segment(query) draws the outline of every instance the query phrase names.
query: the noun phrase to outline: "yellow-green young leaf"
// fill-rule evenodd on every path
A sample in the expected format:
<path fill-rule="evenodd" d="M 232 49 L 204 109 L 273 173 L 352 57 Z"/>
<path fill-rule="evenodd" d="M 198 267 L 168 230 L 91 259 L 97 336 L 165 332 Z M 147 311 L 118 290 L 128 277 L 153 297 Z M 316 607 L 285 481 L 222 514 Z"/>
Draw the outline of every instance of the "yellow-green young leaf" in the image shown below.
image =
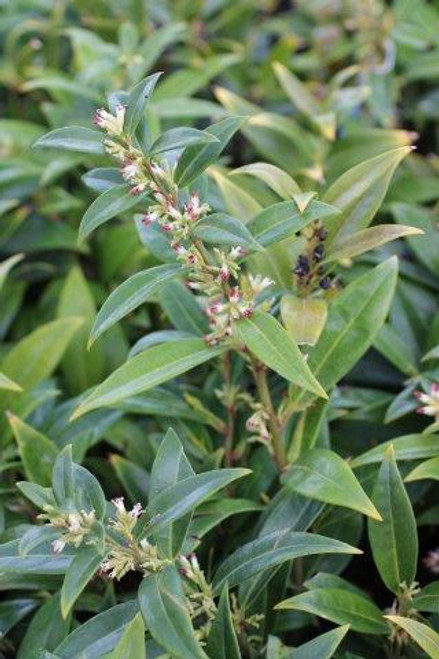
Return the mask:
<path fill-rule="evenodd" d="M 406 146 L 391 150 L 362 162 L 346 172 L 332 184 L 323 197 L 323 201 L 337 207 L 343 214 L 329 218 L 325 224 L 329 233 L 327 241 L 328 245 L 367 227 L 381 205 L 387 191 L 392 176 L 400 161 L 411 151 L 411 147 Z"/>
<path fill-rule="evenodd" d="M 311 118 L 320 113 L 320 108 L 317 102 L 307 89 L 305 85 L 290 71 L 285 66 L 279 62 L 273 62 L 273 69 L 276 76 L 285 92 L 294 105 L 304 114 Z"/>
<path fill-rule="evenodd" d="M 256 177 L 261 180 L 273 190 L 277 195 L 285 200 L 290 200 L 295 194 L 300 194 L 301 190 L 299 186 L 293 178 L 285 171 L 271 164 L 262 162 L 256 162 L 238 168 L 229 173 L 230 175 L 243 174 Z"/>
<path fill-rule="evenodd" d="M 418 544 L 416 523 L 411 504 L 403 484 L 396 462 L 393 447 L 389 446 L 379 471 L 372 495 L 372 499 L 382 516 L 382 522 L 378 523 L 372 520 L 368 520 L 368 533 L 375 564 L 383 581 L 389 590 L 396 594 L 401 591 L 401 583 L 410 587 L 415 579 L 418 554 Z"/>
<path fill-rule="evenodd" d="M 206 128 L 205 132 L 210 134 L 217 138 L 217 142 L 212 142 L 190 145 L 186 147 L 178 161 L 175 172 L 174 179 L 180 187 L 186 187 L 205 171 L 208 166 L 215 162 L 220 154 L 234 134 L 242 125 L 245 120 L 243 117 L 229 117 L 221 121 Z"/>
<path fill-rule="evenodd" d="M 312 199 L 316 197 L 317 192 L 313 192 L 309 191 L 311 192 L 306 192 L 298 194 L 293 195 L 294 201 L 300 213 L 304 212 L 312 200 Z"/>
<path fill-rule="evenodd" d="M 230 606 L 228 589 L 225 584 L 221 594 L 216 614 L 208 637 L 206 649 L 211 659 L 241 659 L 241 655 L 233 622 Z"/>
<path fill-rule="evenodd" d="M 412 470 L 410 472 L 405 478 L 405 482 L 409 482 L 426 479 L 439 480 L 439 455 L 438 457 L 434 457 L 420 464 Z M 437 436 L 436 439 L 437 442 Z"/>
<path fill-rule="evenodd" d="M 105 149 L 104 145 L 105 133 L 79 126 L 70 126 L 56 129 L 40 137 L 33 145 L 34 148 L 44 148 L 57 149 L 84 153 L 105 154 Z"/>
<path fill-rule="evenodd" d="M 0 371 L 0 389 L 5 389 L 18 392 L 22 391 L 22 387 L 2 373 Z"/>
<path fill-rule="evenodd" d="M 61 590 L 61 607 L 62 615 L 64 619 L 68 616 L 73 606 L 77 599 L 94 575 L 98 569 L 104 557 L 93 547 L 83 547 L 75 556 L 68 568 L 65 576 Z"/>
<path fill-rule="evenodd" d="M 79 229 L 79 238 L 81 242 L 99 226 L 120 214 L 130 209 L 137 204 L 146 199 L 146 194 L 137 195 L 129 193 L 130 186 L 124 183 L 110 188 L 97 197 L 89 207 L 82 218 Z"/>
<path fill-rule="evenodd" d="M 176 659 L 208 659 L 208 658 L 195 636 L 180 576 L 174 566 L 167 566 L 160 572 L 143 579 L 138 592 L 140 608 L 148 630 L 154 640 L 172 656 Z"/>
<path fill-rule="evenodd" d="M 50 486 L 53 465 L 58 454 L 58 448 L 50 439 L 30 426 L 14 415 L 9 413 L 7 417 L 15 437 L 26 475 L 29 480 L 45 487 Z"/>
<path fill-rule="evenodd" d="M 415 227 L 401 225 L 383 224 L 378 226 L 373 227 L 362 230 L 335 241 L 330 247 L 325 258 L 325 262 L 330 262 L 344 259 L 354 257 L 368 251 L 376 248 L 390 241 L 406 236 L 422 235 L 425 232 Z"/>
<path fill-rule="evenodd" d="M 378 607 L 370 600 L 356 593 L 340 588 L 318 588 L 292 597 L 278 604 L 275 609 L 283 609 L 304 611 L 331 621 L 341 625 L 348 624 L 353 631 L 369 634 L 388 635 L 388 627 Z"/>
<path fill-rule="evenodd" d="M 252 317 L 238 321 L 235 326 L 237 339 L 241 342 L 264 364 L 289 381 L 323 398 L 327 398 L 327 395 L 313 375 L 297 345 L 278 321 L 271 315 L 261 312 L 255 312 Z"/>
<path fill-rule="evenodd" d="M 0 263 L 0 290 L 1 290 L 5 280 L 10 270 L 19 262 L 23 259 L 24 255 L 22 254 L 19 254 L 12 256 L 5 260 Z"/>
<path fill-rule="evenodd" d="M 245 222 L 249 221 L 251 218 L 262 210 L 262 206 L 249 193 L 244 190 L 227 176 L 221 168 L 212 165 L 207 172 L 214 180 L 218 187 L 223 197 L 226 207 L 230 214 L 241 219 Z"/>
<path fill-rule="evenodd" d="M 112 292 L 99 311 L 90 332 L 89 347 L 93 344 L 100 335 L 106 331 L 122 318 L 130 313 L 139 306 L 151 298 L 168 282 L 184 271 L 180 264 L 167 264 L 150 268 L 132 275 Z"/>
<path fill-rule="evenodd" d="M 351 627 L 347 624 L 336 628 L 318 636 L 310 641 L 294 649 L 293 654 L 294 659 L 330 659 Z"/>
<path fill-rule="evenodd" d="M 281 479 L 288 488 L 306 497 L 319 500 L 331 504 L 346 507 L 360 512 L 376 520 L 381 520 L 381 516 L 363 489 L 347 463 L 336 453 L 328 449 L 314 448 L 302 454 Z"/>
<path fill-rule="evenodd" d="M 90 411 L 102 407 L 107 407 L 119 402 L 132 395 L 145 391 L 171 379 L 218 355 L 224 350 L 220 347 L 216 348 L 207 347 L 203 340 L 199 338 L 168 342 L 165 351 L 161 345 L 154 346 L 130 359 L 113 373 L 88 396 L 79 406 L 72 415 L 72 419 L 77 418 Z"/>
<path fill-rule="evenodd" d="M 58 303 L 57 316 L 61 318 L 74 316 L 83 318 L 83 324 L 71 341 L 64 354 L 61 364 L 69 391 L 73 395 L 81 393 L 101 380 L 104 375 L 105 362 L 102 344 L 95 345 L 88 354 L 86 350 L 88 336 L 96 311 L 95 303 L 89 287 L 80 267 L 74 267 L 70 271 L 65 280 Z"/>
<path fill-rule="evenodd" d="M 139 612 L 134 618 L 126 627 L 119 642 L 111 653 L 105 657 L 107 659 L 146 659 L 145 632 L 145 626 L 141 615 Z"/>
<path fill-rule="evenodd" d="M 268 569 L 299 557 L 329 553 L 340 554 L 361 554 L 361 551 L 345 543 L 335 539 L 312 533 L 298 532 L 287 529 L 281 531 L 277 530 L 263 535 L 252 541 L 241 546 L 223 561 L 216 572 L 213 580 L 214 592 L 219 594 L 227 582 L 229 588 Z"/>
<path fill-rule="evenodd" d="M 318 342 L 310 351 L 308 365 L 323 387 L 328 389 L 338 382 L 358 361 L 370 346 L 376 334 L 385 320 L 393 297 L 398 271 L 398 263 L 396 258 L 392 257 L 348 285 L 334 301 L 330 307 L 325 327 Z M 298 403 L 305 396 L 300 392 L 295 399 Z"/>
<path fill-rule="evenodd" d="M 326 300 L 315 298 L 300 298 L 289 294 L 282 297 L 281 302 L 281 314 L 283 322 L 288 332 L 297 344 L 315 345 L 317 342 L 324 328 L 328 313 Z"/>
<path fill-rule="evenodd" d="M 433 629 L 422 623 L 412 619 L 400 616 L 388 615 L 385 618 L 404 630 L 422 649 L 431 659 L 439 659 L 439 635 Z"/>

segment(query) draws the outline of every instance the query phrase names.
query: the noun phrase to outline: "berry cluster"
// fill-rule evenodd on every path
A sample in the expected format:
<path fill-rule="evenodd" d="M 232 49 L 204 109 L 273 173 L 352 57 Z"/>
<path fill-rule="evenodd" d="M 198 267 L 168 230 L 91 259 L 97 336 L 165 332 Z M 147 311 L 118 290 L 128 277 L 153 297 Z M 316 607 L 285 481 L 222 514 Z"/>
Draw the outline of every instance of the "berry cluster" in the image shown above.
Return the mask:
<path fill-rule="evenodd" d="M 327 236 L 327 231 L 318 221 L 302 230 L 302 236 L 307 240 L 306 252 L 299 255 L 293 271 L 296 280 L 295 283 L 300 292 L 304 295 L 308 294 L 318 287 L 323 290 L 327 290 L 331 288 L 332 284 L 330 277 L 324 274 L 324 268 L 321 263 L 325 255 L 325 248 L 324 244 Z"/>

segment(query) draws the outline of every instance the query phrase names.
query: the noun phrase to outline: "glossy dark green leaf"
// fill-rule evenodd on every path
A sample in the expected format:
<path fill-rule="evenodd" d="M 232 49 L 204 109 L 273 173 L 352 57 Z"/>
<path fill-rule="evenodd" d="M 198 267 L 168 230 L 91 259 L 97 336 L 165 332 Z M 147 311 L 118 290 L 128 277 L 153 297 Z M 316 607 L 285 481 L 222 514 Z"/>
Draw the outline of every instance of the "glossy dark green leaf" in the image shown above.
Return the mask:
<path fill-rule="evenodd" d="M 390 446 L 393 445 L 396 460 L 407 461 L 433 457 L 439 455 L 438 440 L 438 436 L 433 434 L 409 434 L 383 442 L 355 458 L 351 461 L 351 467 L 355 468 L 370 464 L 380 464 Z"/>
<path fill-rule="evenodd" d="M 138 195 L 128 193 L 131 187 L 125 183 L 113 187 L 107 190 L 94 200 L 85 213 L 81 220 L 79 231 L 79 237 L 82 242 L 89 235 L 99 226 L 118 215 L 127 211 L 146 198 L 146 194 Z"/>
<path fill-rule="evenodd" d="M 439 480 L 439 456 L 430 459 L 420 464 L 411 471 L 405 478 L 405 482 L 410 482 L 419 480 L 428 479 Z"/>
<path fill-rule="evenodd" d="M 103 154 L 105 153 L 104 141 L 105 135 L 99 131 L 79 126 L 70 126 L 56 129 L 40 137 L 34 144 L 34 148 L 46 148 L 64 150 L 84 153 Z"/>
<path fill-rule="evenodd" d="M 389 589 L 396 594 L 405 586 L 411 587 L 416 574 L 418 551 L 417 531 L 415 519 L 410 501 L 404 487 L 396 462 L 393 447 L 390 447 L 384 458 L 373 490 L 372 499 L 382 516 L 382 522 L 378 523 L 373 520 L 368 521 L 369 539 L 375 563 L 383 581 Z"/>
<path fill-rule="evenodd" d="M 145 109 L 161 73 L 155 73 L 140 81 L 132 90 L 129 95 L 124 120 L 124 132 L 129 135 L 133 135 L 144 114 Z"/>
<path fill-rule="evenodd" d="M 146 659 L 145 632 L 145 626 L 141 615 L 139 612 L 134 618 L 126 627 L 117 645 L 111 653 L 107 655 L 107 659 Z"/>
<path fill-rule="evenodd" d="M 224 213 L 216 213 L 207 216 L 199 221 L 192 231 L 193 235 L 205 242 L 222 245 L 237 246 L 241 247 L 247 250 L 255 250 L 259 251 L 263 249 L 254 238 L 247 228 L 241 221 L 231 216 Z"/>
<path fill-rule="evenodd" d="M 430 659 L 438 659 L 439 655 L 439 634 L 430 627 L 425 624 L 410 618 L 394 615 L 386 615 L 386 619 L 390 621 L 395 625 L 403 629 L 411 638 L 415 643 L 421 647 Z"/>
<path fill-rule="evenodd" d="M 309 641 L 294 649 L 292 657 L 295 659 L 330 659 L 346 635 L 350 628 L 349 624 L 335 628 Z"/>
<path fill-rule="evenodd" d="M 172 566 L 168 566 L 158 573 L 144 578 L 139 589 L 138 595 L 140 607 L 147 628 L 156 642 L 176 659 L 207 659 L 207 656 L 201 647 L 195 636 L 190 617 L 187 611 L 187 605 L 180 577 L 176 569 Z"/>
<path fill-rule="evenodd" d="M 434 581 L 421 589 L 413 598 L 413 605 L 416 610 L 423 612 L 429 612 L 439 615 L 439 581 Z"/>
<path fill-rule="evenodd" d="M 368 599 L 355 593 L 349 592 L 343 589 L 331 588 L 325 589 L 321 588 L 302 593 L 281 602 L 276 608 L 303 611 L 319 616 L 341 625 L 349 625 L 353 631 L 369 634 L 387 635 L 388 627 L 378 607 Z"/>
<path fill-rule="evenodd" d="M 75 496 L 75 490 L 72 455 L 72 446 L 68 445 L 60 452 L 53 466 L 52 483 L 53 493 L 57 503 L 62 508 L 72 508 Z"/>
<path fill-rule="evenodd" d="M 333 451 L 322 448 L 314 448 L 301 454 L 282 478 L 285 485 L 303 496 L 316 499 L 334 505 L 347 507 L 360 512 L 376 520 L 381 520 L 380 515 L 370 499 L 366 494 L 346 461 Z"/>
<path fill-rule="evenodd" d="M 9 414 L 8 419 L 14 433 L 18 446 L 23 465 L 28 479 L 45 487 L 51 485 L 51 475 L 54 462 L 58 454 L 58 448 L 51 440 L 24 422 L 19 418 L 13 414 Z"/>
<path fill-rule="evenodd" d="M 66 573 L 61 592 L 61 609 L 63 618 L 66 619 L 77 599 L 94 575 L 103 559 L 102 555 L 93 547 L 84 547 L 75 556 Z"/>
<path fill-rule="evenodd" d="M 69 615 L 66 620 L 61 616 L 60 599 L 60 593 L 56 593 L 48 598 L 37 611 L 28 625 L 26 632 L 18 650 L 17 659 L 32 659 L 35 655 L 36 648 L 40 648 L 50 652 L 56 648 L 63 640 L 67 636 L 71 622 Z"/>
<path fill-rule="evenodd" d="M 115 371 L 84 400 L 74 412 L 72 420 L 94 409 L 110 406 L 138 393 L 145 391 L 175 377 L 216 356 L 222 352 L 222 348 L 208 348 L 202 339 L 195 338 L 167 343 L 165 352 L 161 346 L 155 346 L 135 356 Z"/>
<path fill-rule="evenodd" d="M 190 145 L 202 143 L 216 143 L 219 141 L 215 136 L 204 131 L 189 127 L 183 127 L 179 128 L 172 128 L 162 133 L 152 145 L 148 155 L 152 156 L 160 154 L 168 151 L 182 149 Z"/>
<path fill-rule="evenodd" d="M 280 532 L 276 531 L 262 536 L 238 548 L 232 555 L 225 559 L 216 572 L 214 578 L 214 590 L 218 594 L 226 583 L 231 588 L 238 583 L 269 568 L 279 565 L 284 562 L 300 557 L 323 553 L 336 553 L 361 554 L 361 551 L 345 543 L 315 534 L 300 532 L 292 532 L 288 529 Z"/>
<path fill-rule="evenodd" d="M 37 600 L 30 598 L 22 598 L 18 599 L 6 599 L 0 602 L 0 633 L 2 637 L 6 636 L 8 632 L 37 606 Z"/>

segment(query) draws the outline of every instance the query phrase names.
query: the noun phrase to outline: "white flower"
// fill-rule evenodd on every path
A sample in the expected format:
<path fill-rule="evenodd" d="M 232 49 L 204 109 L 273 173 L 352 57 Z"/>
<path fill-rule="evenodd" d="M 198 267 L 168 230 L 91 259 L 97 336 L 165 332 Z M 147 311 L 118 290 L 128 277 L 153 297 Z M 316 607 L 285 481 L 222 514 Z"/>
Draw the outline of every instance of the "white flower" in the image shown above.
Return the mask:
<path fill-rule="evenodd" d="M 144 511 L 140 503 L 136 503 L 133 508 L 130 512 L 129 515 L 134 518 L 137 518 L 141 516 Z"/>
<path fill-rule="evenodd" d="M 425 415 L 439 418 L 439 383 L 433 383 L 430 387 L 428 394 L 424 392 L 420 391 L 415 391 L 414 395 L 423 405 L 417 409 L 417 412 Z"/>
<path fill-rule="evenodd" d="M 126 108 L 122 105 L 117 105 L 115 112 L 115 116 L 103 108 L 97 109 L 94 116 L 93 123 L 106 131 L 108 135 L 116 136 L 120 136 L 123 132 L 125 113 Z"/>
<path fill-rule="evenodd" d="M 62 552 L 66 544 L 62 537 L 60 537 L 52 542 L 52 546 L 54 553 L 59 554 Z"/>
<path fill-rule="evenodd" d="M 126 510 L 123 497 L 119 497 L 111 500 L 111 503 L 116 507 L 118 514 L 122 514 L 126 512 Z"/>
<path fill-rule="evenodd" d="M 81 530 L 81 520 L 80 516 L 76 513 L 72 513 L 68 515 L 68 529 L 70 533 L 74 534 L 78 534 Z"/>
<path fill-rule="evenodd" d="M 254 294 L 257 295 L 267 288 L 275 283 L 268 277 L 263 277 L 259 274 L 255 276 L 250 274 L 248 277 L 249 283 L 251 287 Z"/>
<path fill-rule="evenodd" d="M 137 178 L 140 173 L 140 169 L 137 163 L 133 162 L 127 161 L 125 165 L 123 166 L 122 171 L 122 175 L 124 179 L 129 182 L 135 182 Z"/>

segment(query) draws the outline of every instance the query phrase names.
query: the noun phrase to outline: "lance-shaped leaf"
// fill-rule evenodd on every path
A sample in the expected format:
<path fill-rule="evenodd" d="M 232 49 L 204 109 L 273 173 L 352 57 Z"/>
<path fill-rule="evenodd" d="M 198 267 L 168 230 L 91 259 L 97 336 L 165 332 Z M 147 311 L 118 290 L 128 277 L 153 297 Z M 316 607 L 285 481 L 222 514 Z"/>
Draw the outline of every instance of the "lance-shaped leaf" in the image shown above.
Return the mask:
<path fill-rule="evenodd" d="M 134 618 L 126 627 L 119 641 L 114 649 L 110 654 L 106 656 L 106 659 L 146 659 L 145 632 L 145 627 L 142 616 L 139 612 Z"/>
<path fill-rule="evenodd" d="M 230 607 L 228 589 L 226 584 L 221 593 L 216 615 L 211 628 L 208 639 L 206 649 L 211 659 L 241 659 L 241 655 L 232 618 Z"/>
<path fill-rule="evenodd" d="M 301 298 L 287 294 L 282 297 L 281 302 L 281 313 L 283 322 L 288 332 L 297 344 L 315 345 L 323 330 L 327 317 L 328 309 L 326 300 L 314 298 Z"/>
<path fill-rule="evenodd" d="M 211 359 L 221 353 L 224 348 L 213 348 L 207 347 L 202 339 L 195 338 L 166 343 L 166 351 L 159 344 L 135 356 L 119 368 L 90 394 L 79 406 L 72 415 L 72 420 L 94 409 L 110 406 L 138 393 L 145 391 L 186 372 L 198 365 Z"/>
<path fill-rule="evenodd" d="M 372 500 L 378 508 L 382 516 L 382 523 L 377 523 L 372 520 L 368 520 L 368 533 L 375 564 L 385 585 L 395 594 L 399 593 L 403 585 L 411 587 L 416 574 L 418 551 L 417 531 L 416 523 L 411 504 L 403 484 L 396 462 L 392 445 L 385 456 L 377 477 L 372 496 Z"/>
<path fill-rule="evenodd" d="M 274 72 L 279 82 L 286 94 L 292 102 L 302 113 L 311 118 L 320 113 L 320 108 L 318 103 L 302 82 L 289 70 L 285 66 L 279 62 L 273 62 L 273 68 Z"/>
<path fill-rule="evenodd" d="M 17 659 L 28 659 L 33 656 L 36 648 L 43 648 L 48 651 L 54 650 L 62 641 L 67 636 L 70 625 L 70 617 L 63 619 L 61 614 L 60 603 L 60 593 L 56 593 L 46 600 L 33 617 L 27 628 L 23 639 L 18 650 Z"/>
<path fill-rule="evenodd" d="M 439 659 L 439 634 L 425 624 L 409 618 L 393 615 L 387 615 L 385 618 L 402 629 L 411 637 L 414 642 L 420 646 L 431 659 Z"/>
<path fill-rule="evenodd" d="M 328 245 L 335 241 L 334 250 L 341 239 L 367 227 L 380 207 L 384 198 L 394 171 L 403 158 L 411 151 L 413 147 L 405 146 L 384 153 L 364 161 L 350 169 L 334 182 L 324 195 L 323 201 L 338 208 L 343 213 L 327 220 L 325 225 L 329 232 L 327 241 Z"/>
<path fill-rule="evenodd" d="M 87 659 L 96 659 L 110 652 L 115 648 L 127 626 L 133 619 L 138 612 L 138 601 L 129 601 L 112 607 L 88 620 L 73 631 L 54 651 L 57 657 L 61 659 L 78 659 L 78 657 L 87 657 Z"/>
<path fill-rule="evenodd" d="M 150 485 L 150 499 L 151 503 L 170 487 L 183 480 L 195 475 L 193 470 L 184 452 L 183 447 L 175 431 L 169 429 L 158 450 L 152 467 Z M 188 528 L 192 518 L 191 510 L 186 516 L 173 523 L 165 526 L 155 533 L 156 542 L 162 554 L 169 559 L 178 554 L 184 542 Z"/>
<path fill-rule="evenodd" d="M 434 581 L 423 588 L 413 597 L 413 606 L 417 611 L 434 613 L 437 617 L 439 614 L 439 581 Z"/>
<path fill-rule="evenodd" d="M 205 132 L 215 137 L 218 141 L 191 145 L 186 147 L 181 156 L 178 162 L 175 173 L 175 180 L 179 187 L 186 187 L 202 174 L 209 165 L 215 162 L 231 138 L 241 126 L 246 119 L 242 117 L 229 117 L 221 121 L 206 128 Z"/>
<path fill-rule="evenodd" d="M 309 224 L 317 219 L 323 219 L 335 214 L 339 213 L 338 209 L 328 204 L 316 201 L 311 201 L 305 210 L 301 213 L 294 201 L 285 201 L 273 205 L 266 208 L 256 215 L 248 225 L 248 228 L 260 245 L 266 247 L 272 243 L 276 243 L 296 233 Z"/>
<path fill-rule="evenodd" d="M 328 389 L 338 382 L 358 361 L 370 346 L 376 334 L 385 320 L 393 297 L 397 276 L 397 259 L 393 257 L 352 282 L 331 304 L 324 329 L 316 346 L 311 349 L 308 363 L 310 368 L 324 388 Z M 296 396 L 297 401 L 303 397 L 303 391 Z"/>
<path fill-rule="evenodd" d="M 353 234 L 336 241 L 329 250 L 325 258 L 325 262 L 330 262 L 354 257 L 376 248 L 388 242 L 395 240 L 404 236 L 410 236 L 421 235 L 425 232 L 415 227 L 401 225 L 383 224 L 381 225 L 364 229 Z"/>
<path fill-rule="evenodd" d="M 329 449 L 319 448 L 314 448 L 303 453 L 282 478 L 282 482 L 289 488 L 306 497 L 319 500 L 328 503 L 353 509 L 371 517 L 376 520 L 381 520 L 381 516 L 363 489 L 347 463 L 337 454 Z"/>
<path fill-rule="evenodd" d="M 33 145 L 34 148 L 47 148 L 71 151 L 84 153 L 105 154 L 105 149 L 104 145 L 105 133 L 79 126 L 70 126 L 56 129 L 40 137 Z"/>
<path fill-rule="evenodd" d="M 303 532 L 293 532 L 288 529 L 283 531 L 274 531 L 245 544 L 238 549 L 221 564 L 214 576 L 214 590 L 218 595 L 227 582 L 230 589 L 235 585 L 263 571 L 299 557 L 328 553 L 361 554 L 361 551 L 343 542 L 315 534 Z"/>
<path fill-rule="evenodd" d="M 439 480 L 439 456 L 430 459 L 420 464 L 416 467 L 405 477 L 405 481 L 408 482 L 427 479 Z M 437 442 L 437 435 L 436 440 Z"/>
<path fill-rule="evenodd" d="M 301 193 L 301 189 L 294 179 L 286 172 L 272 164 L 261 162 L 256 162 L 238 168 L 229 173 L 230 175 L 241 174 L 252 176 L 261 180 L 273 190 L 279 196 L 286 200 L 291 200 L 296 195 Z"/>
<path fill-rule="evenodd" d="M 129 194 L 130 186 L 126 184 L 121 184 L 108 189 L 95 199 L 89 207 L 82 218 L 79 229 L 79 237 L 82 241 L 99 226 L 118 215 L 128 210 L 134 206 L 140 201 L 145 199 L 146 195 L 140 195 Z"/>
<path fill-rule="evenodd" d="M 180 577 L 174 566 L 168 566 L 158 573 L 144 578 L 138 592 L 138 596 L 140 607 L 146 626 L 154 640 L 175 659 L 207 659 L 207 656 L 196 638 L 189 613 Z"/>
<path fill-rule="evenodd" d="M 346 635 L 350 628 L 350 624 L 338 627 L 318 636 L 310 641 L 294 649 L 293 654 L 294 659 L 330 659 Z"/>
<path fill-rule="evenodd" d="M 132 90 L 128 98 L 124 121 L 124 132 L 129 135 L 133 135 L 143 115 L 149 99 L 161 74 L 162 73 L 155 73 L 140 81 Z"/>
<path fill-rule="evenodd" d="M 5 389 L 18 392 L 22 391 L 22 387 L 2 373 L 0 371 L 0 389 Z"/>
<path fill-rule="evenodd" d="M 0 290 L 1 290 L 6 279 L 11 269 L 24 258 L 24 254 L 17 254 L 8 258 L 0 263 Z"/>
<path fill-rule="evenodd" d="M 89 346 L 93 344 L 96 339 L 121 319 L 145 302 L 153 297 L 161 288 L 165 284 L 183 272 L 181 264 L 169 264 L 154 267 L 137 273 L 131 276 L 113 291 L 102 306 L 97 315 L 90 333 Z"/>
<path fill-rule="evenodd" d="M 256 250 L 261 251 L 263 249 L 255 239 L 244 224 L 239 220 L 231 216 L 224 213 L 216 213 L 207 216 L 199 221 L 193 229 L 192 234 L 205 242 L 233 246 L 239 246 L 249 250 Z"/>
<path fill-rule="evenodd" d="M 215 136 L 204 131 L 189 127 L 181 127 L 177 128 L 172 128 L 164 132 L 152 145 L 149 151 L 148 155 L 153 156 L 167 151 L 181 149 L 190 145 L 202 143 L 215 143 L 219 141 Z"/>
<path fill-rule="evenodd" d="M 417 460 L 424 458 L 430 458 L 438 455 L 439 449 L 438 441 L 439 441 L 438 435 L 430 434 L 409 434 L 382 443 L 352 460 L 351 467 L 355 468 L 370 464 L 380 464 L 390 446 L 392 445 L 395 453 L 396 460 L 408 461 Z"/>
<path fill-rule="evenodd" d="M 315 378 L 298 347 L 286 331 L 274 317 L 266 313 L 260 312 L 255 312 L 252 317 L 238 321 L 236 325 L 236 336 L 261 362 L 289 381 L 323 398 L 327 397 L 325 392 Z"/>
<path fill-rule="evenodd" d="M 42 434 L 13 414 L 9 413 L 7 416 L 17 442 L 20 454 L 26 474 L 28 479 L 45 487 L 51 485 L 51 475 L 54 462 L 59 452 L 58 448 L 49 438 Z"/>
<path fill-rule="evenodd" d="M 63 618 L 66 619 L 77 599 L 94 575 L 103 559 L 103 556 L 93 547 L 83 547 L 75 557 L 67 570 L 63 583 L 61 591 L 61 609 Z"/>
<path fill-rule="evenodd" d="M 251 473 L 250 469 L 240 468 L 230 468 L 209 471 L 191 476 L 177 482 L 167 488 L 151 500 L 136 528 L 137 535 L 155 533 L 172 522 L 184 516 L 221 489 L 238 479 Z"/>
<path fill-rule="evenodd" d="M 370 600 L 363 596 L 344 589 L 334 588 L 319 588 L 292 597 L 282 602 L 274 608 L 304 611 L 342 625 L 348 624 L 353 631 L 369 634 L 377 634 L 384 635 L 388 634 L 388 627 L 378 607 Z"/>

